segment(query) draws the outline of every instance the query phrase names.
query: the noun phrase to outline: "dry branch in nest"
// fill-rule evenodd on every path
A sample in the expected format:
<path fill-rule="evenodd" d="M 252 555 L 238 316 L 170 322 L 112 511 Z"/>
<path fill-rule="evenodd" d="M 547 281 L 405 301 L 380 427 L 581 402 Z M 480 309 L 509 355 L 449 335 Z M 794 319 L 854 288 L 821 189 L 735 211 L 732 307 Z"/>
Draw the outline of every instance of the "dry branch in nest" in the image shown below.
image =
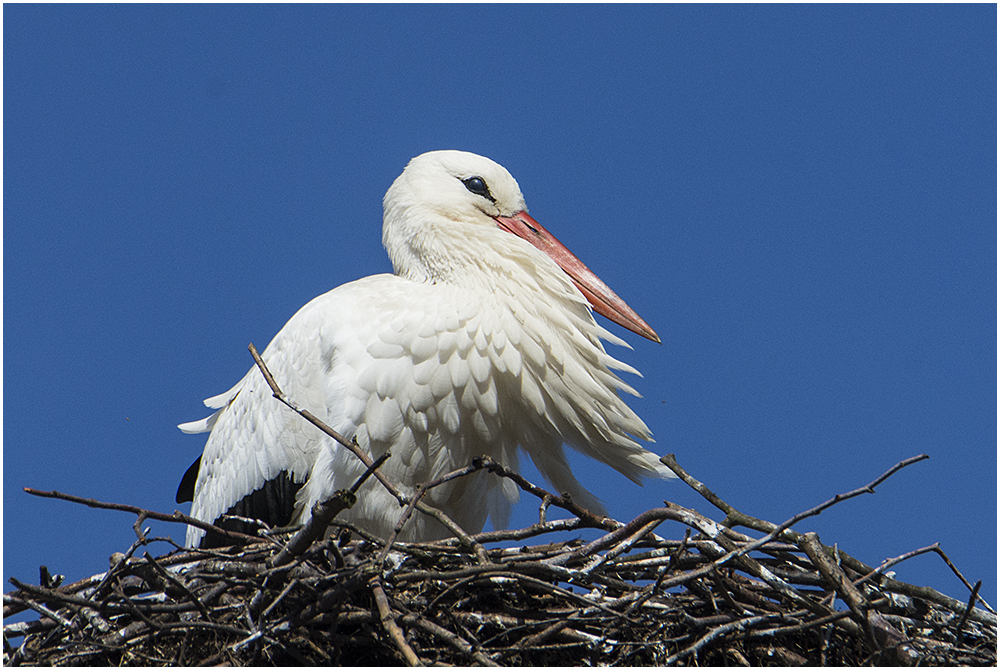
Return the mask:
<path fill-rule="evenodd" d="M 39 587 L 11 580 L 17 590 L 4 595 L 4 617 L 32 610 L 38 619 L 4 625 L 4 664 L 161 665 L 271 664 L 420 665 L 996 665 L 996 615 L 937 545 L 910 552 L 874 568 L 820 542 L 816 534 L 791 531 L 792 525 L 848 498 L 870 492 L 890 475 L 925 456 L 902 461 L 869 485 L 836 497 L 781 524 L 772 524 L 736 511 L 666 456 L 663 462 L 727 516 L 722 523 L 669 502 L 626 523 L 598 517 L 485 458 L 427 485 L 411 499 L 391 487 L 408 513 L 433 514 L 455 530 L 455 539 L 411 545 L 373 537 L 334 520 L 337 512 L 352 504 L 357 485 L 313 509 L 314 523 L 294 532 L 263 530 L 261 538 L 234 537 L 238 544 L 227 549 L 185 550 L 166 538 L 148 538 L 139 526 L 147 517 L 188 524 L 190 518 L 50 493 L 37 493 L 137 514 L 137 541 L 127 552 L 112 555 L 110 571 L 63 587 L 44 570 Z M 541 501 L 539 522 L 525 529 L 468 535 L 419 498 L 424 490 L 482 469 L 509 479 Z M 967 602 L 889 578 L 885 571 L 901 561 L 927 551 L 939 554 L 971 591 Z M 653 533 L 666 522 L 685 526 L 682 539 L 669 540 Z M 158 558 L 139 548 L 166 541 L 177 549 Z M 584 529 L 601 530 L 596 540 L 563 539 Z M 384 482 L 376 462 L 365 456 L 369 474 Z M 552 507 L 565 509 L 571 518 L 549 520 Z M 326 537 L 327 517 L 344 530 Z M 733 530 L 738 525 L 764 534 L 757 538 Z M 280 400 L 301 412 L 272 385 Z"/>

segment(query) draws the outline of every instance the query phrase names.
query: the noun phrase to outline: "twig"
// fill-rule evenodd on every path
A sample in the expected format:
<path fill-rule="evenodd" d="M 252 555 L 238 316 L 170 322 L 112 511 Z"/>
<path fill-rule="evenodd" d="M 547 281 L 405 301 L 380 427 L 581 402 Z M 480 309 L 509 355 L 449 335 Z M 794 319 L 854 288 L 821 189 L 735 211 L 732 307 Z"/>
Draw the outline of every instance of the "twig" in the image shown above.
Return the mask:
<path fill-rule="evenodd" d="M 381 577 L 375 576 L 368 583 L 373 593 L 383 626 L 409 666 L 414 667 L 423 665 L 418 656 L 406 641 L 405 636 L 395 620 L 381 581 Z"/>
<path fill-rule="evenodd" d="M 420 486 L 400 516 L 391 534 L 387 539 L 378 560 L 379 572 L 383 572 L 385 562 L 398 536 L 411 516 L 417 505 L 430 489 L 443 484 L 456 478 L 468 474 L 473 471 L 469 468 L 464 468 L 447 474 Z"/>
<path fill-rule="evenodd" d="M 31 609 L 36 611 L 52 620 L 62 626 L 68 628 L 73 628 L 73 623 L 56 612 L 29 598 L 22 598 L 21 600 Z"/>
<path fill-rule="evenodd" d="M 44 491 L 26 487 L 22 490 L 29 494 L 40 497 L 54 498 L 85 505 L 92 508 L 122 511 L 139 515 L 140 519 L 146 518 L 173 523 L 181 523 L 191 525 L 207 531 L 214 532 L 239 542 L 243 543 L 260 541 L 260 538 L 233 531 L 226 530 L 177 511 L 170 514 L 157 512 L 126 504 L 108 503 L 54 491 Z"/>
<path fill-rule="evenodd" d="M 276 597 L 260 615 L 259 619 L 262 620 L 268 618 L 271 613 L 277 606 L 291 591 L 294 588 L 299 584 L 299 580 L 295 579 L 291 579 L 285 586 L 281 593 Z"/>
<path fill-rule="evenodd" d="M 604 554 L 595 558 L 580 570 L 587 575 L 592 572 L 607 561 L 615 558 L 628 550 L 638 542 L 644 538 L 663 522 L 661 520 L 655 519 L 650 521 Z"/>
<path fill-rule="evenodd" d="M 659 460 L 715 506 L 728 515 L 722 524 L 728 527 L 741 526 L 771 533 L 776 536 L 807 517 L 818 515 L 831 506 L 865 493 L 874 493 L 875 487 L 906 466 L 928 459 L 928 455 L 924 454 L 906 459 L 898 463 L 869 484 L 844 494 L 838 494 L 831 499 L 817 506 L 796 515 L 779 526 L 745 514 L 723 501 L 703 484 L 694 478 L 680 467 L 673 454 L 668 454 Z M 799 540 L 798 533 L 786 538 L 788 541 L 795 542 Z"/>
<path fill-rule="evenodd" d="M 935 551 L 945 562 L 952 571 L 971 592 L 974 588 L 958 569 L 939 545 L 938 545 Z M 996 614 L 996 612 L 981 596 L 978 599 L 980 603 L 984 605 L 991 613 Z"/>
<path fill-rule="evenodd" d="M 858 579 L 854 580 L 853 584 L 857 587 L 872 579 L 875 575 L 884 575 L 886 570 L 906 560 L 925 553 L 933 552 L 939 549 L 939 544 L 935 543 L 934 545 L 911 551 L 897 557 L 883 561 L 879 566 Z"/>
<path fill-rule="evenodd" d="M 511 470 L 496 462 L 492 458 L 484 456 L 474 460 L 473 465 L 477 464 L 488 469 L 492 473 L 511 480 L 523 490 L 537 497 L 542 500 L 543 509 L 553 505 L 564 509 L 595 527 L 611 530 L 618 525 L 614 522 L 598 516 L 574 502 L 565 495 L 557 496 L 530 482 L 518 473 Z"/>
<path fill-rule="evenodd" d="M 955 628 L 955 635 L 960 639 L 963 637 L 962 630 L 976 601 L 980 589 L 982 585 L 982 581 L 980 579 L 975 585 L 970 596 L 968 605 L 961 618 Z"/>

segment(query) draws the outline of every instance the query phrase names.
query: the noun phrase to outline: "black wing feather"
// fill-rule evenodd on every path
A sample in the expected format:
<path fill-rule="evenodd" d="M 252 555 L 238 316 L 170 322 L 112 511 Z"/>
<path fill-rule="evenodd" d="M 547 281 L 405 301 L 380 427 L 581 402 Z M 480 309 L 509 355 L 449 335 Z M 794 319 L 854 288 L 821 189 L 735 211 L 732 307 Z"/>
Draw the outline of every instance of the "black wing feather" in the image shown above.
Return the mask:
<path fill-rule="evenodd" d="M 261 520 L 272 527 L 286 526 L 290 523 L 294 512 L 296 495 L 305 482 L 294 482 L 287 472 L 282 472 L 277 478 L 267 481 L 261 488 L 246 496 L 227 510 L 226 514 Z M 224 529 L 255 536 L 258 526 L 234 519 L 216 519 L 212 523 Z M 213 548 L 231 545 L 233 541 L 208 531 L 199 544 L 203 548 Z M 189 471 L 182 482 L 182 488 L 188 477 Z"/>
<path fill-rule="evenodd" d="M 195 487 L 200 469 L 201 456 L 192 464 L 188 469 L 183 476 L 178 488 L 175 499 L 178 504 L 188 502 L 193 502 Z"/>

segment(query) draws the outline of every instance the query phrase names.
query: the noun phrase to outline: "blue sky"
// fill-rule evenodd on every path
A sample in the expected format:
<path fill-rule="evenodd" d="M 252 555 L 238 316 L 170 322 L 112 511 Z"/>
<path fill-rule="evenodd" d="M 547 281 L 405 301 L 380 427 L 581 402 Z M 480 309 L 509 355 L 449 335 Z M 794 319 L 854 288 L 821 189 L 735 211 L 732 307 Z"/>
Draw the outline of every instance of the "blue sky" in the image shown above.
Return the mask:
<path fill-rule="evenodd" d="M 641 314 L 664 338 L 659 346 L 625 333 L 635 350 L 614 352 L 644 373 L 632 405 L 652 428 L 659 453 L 675 452 L 682 465 L 742 511 L 777 522 L 868 482 L 904 458 L 927 452 L 931 459 L 900 472 L 872 494 L 842 504 L 798 526 L 872 564 L 939 541 L 960 569 L 996 604 L 996 6 L 989 5 L 851 6 L 257 6 L 9 5 L 4 8 L 4 576 L 36 581 L 39 563 L 74 580 L 104 570 L 110 554 L 131 545 L 133 516 L 26 496 L 25 485 L 171 512 L 179 479 L 204 446 L 204 436 L 183 436 L 174 425 L 206 416 L 200 400 L 226 390 L 250 368 L 249 341 L 262 348 L 302 304 L 339 284 L 391 268 L 380 243 L 381 197 L 412 155 L 449 147 L 481 153 L 505 165 L 519 181 L 532 213 Z M 720 516 L 681 482 L 636 486 L 603 466 L 577 458 L 576 471 L 622 521 L 667 499 Z M 963 598 L 968 594 L 937 557 L 923 556 L 897 567 L 898 577 Z M 152 523 L 155 533 L 183 538 L 183 527 Z M 527 503 L 513 521 L 526 524 L 536 513 Z"/>

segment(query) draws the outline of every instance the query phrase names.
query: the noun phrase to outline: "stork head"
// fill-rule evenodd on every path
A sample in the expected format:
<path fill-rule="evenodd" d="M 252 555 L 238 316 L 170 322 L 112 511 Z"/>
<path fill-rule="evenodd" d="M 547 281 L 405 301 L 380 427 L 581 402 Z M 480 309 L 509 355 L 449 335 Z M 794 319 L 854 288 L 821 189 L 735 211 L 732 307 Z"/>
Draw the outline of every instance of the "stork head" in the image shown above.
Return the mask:
<path fill-rule="evenodd" d="M 426 153 L 412 159 L 387 192 L 383 201 L 384 211 L 383 241 L 397 274 L 420 280 L 450 281 L 473 266 L 489 263 L 491 252 L 498 256 L 509 240 L 502 232 L 511 233 L 545 254 L 566 272 L 594 310 L 635 333 L 657 342 L 661 339 L 632 309 L 550 233 L 528 215 L 523 196 L 516 181 L 505 168 L 487 158 L 464 151 L 445 150 Z"/>

